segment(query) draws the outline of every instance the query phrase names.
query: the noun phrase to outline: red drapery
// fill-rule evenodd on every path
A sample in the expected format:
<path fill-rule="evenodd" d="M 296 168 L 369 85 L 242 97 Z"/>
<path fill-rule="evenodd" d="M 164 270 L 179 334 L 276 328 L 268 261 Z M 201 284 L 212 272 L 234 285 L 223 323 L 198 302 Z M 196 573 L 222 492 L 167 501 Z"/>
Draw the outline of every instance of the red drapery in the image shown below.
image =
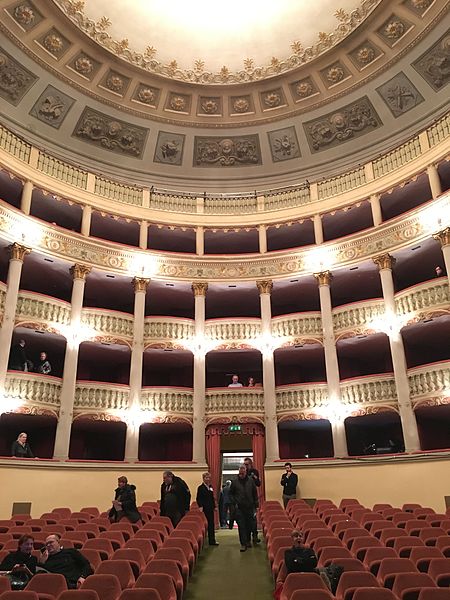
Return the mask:
<path fill-rule="evenodd" d="M 264 430 L 262 426 L 260 426 L 260 431 L 254 431 L 252 438 L 252 446 L 254 467 L 259 471 L 260 475 L 261 485 L 259 489 L 259 498 L 260 504 L 265 498 L 265 480 L 264 475 L 265 453 L 265 437 Z"/>
<path fill-rule="evenodd" d="M 209 428 L 206 431 L 206 449 L 207 461 L 211 477 L 212 485 L 215 497 L 218 503 L 219 495 L 221 488 L 220 484 L 221 466 L 220 433 Z"/>

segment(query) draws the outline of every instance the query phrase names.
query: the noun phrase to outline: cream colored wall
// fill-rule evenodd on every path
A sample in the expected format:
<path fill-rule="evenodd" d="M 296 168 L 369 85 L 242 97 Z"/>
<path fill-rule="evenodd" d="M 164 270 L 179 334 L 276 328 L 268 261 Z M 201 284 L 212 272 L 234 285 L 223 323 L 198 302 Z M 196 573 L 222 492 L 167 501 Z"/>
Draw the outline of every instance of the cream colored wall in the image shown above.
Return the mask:
<path fill-rule="evenodd" d="M 137 503 L 159 499 L 162 472 L 172 466 L 150 467 L 140 466 L 136 468 L 123 466 L 101 465 L 97 468 L 91 465 L 82 466 L 49 464 L 45 466 L 34 462 L 16 461 L 1 461 L 0 466 L 1 489 L 0 500 L 0 519 L 10 518 L 13 502 L 32 502 L 31 515 L 37 517 L 57 506 L 66 506 L 76 511 L 85 506 L 98 506 L 102 511 L 110 508 L 114 490 L 117 486 L 117 476 L 126 475 L 130 482 L 137 486 Z M 205 471 L 204 467 L 174 468 L 175 474 L 180 476 L 188 483 L 194 500 L 197 487 L 201 482 L 201 474 Z"/>
<path fill-rule="evenodd" d="M 450 457 L 443 459 L 434 458 L 426 459 L 421 458 L 409 461 L 403 460 L 373 464 L 361 463 L 315 466 L 293 466 L 299 477 L 299 486 L 302 498 L 328 498 L 336 502 L 343 498 L 358 498 L 363 505 L 370 506 L 378 502 L 387 502 L 399 507 L 406 502 L 416 502 L 434 509 L 438 512 L 445 512 L 445 496 L 450 496 Z M 266 468 L 266 499 L 281 499 L 280 477 L 284 470 L 281 465 L 280 468 Z"/>

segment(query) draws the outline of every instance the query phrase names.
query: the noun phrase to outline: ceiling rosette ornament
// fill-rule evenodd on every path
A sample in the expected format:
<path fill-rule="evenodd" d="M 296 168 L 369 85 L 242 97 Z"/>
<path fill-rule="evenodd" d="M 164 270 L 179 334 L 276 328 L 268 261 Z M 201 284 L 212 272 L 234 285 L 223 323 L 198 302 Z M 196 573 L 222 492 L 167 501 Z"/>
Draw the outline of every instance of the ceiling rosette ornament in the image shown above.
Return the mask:
<path fill-rule="evenodd" d="M 192 66 L 180 66 L 180 62 L 176 57 L 160 59 L 157 44 L 150 36 L 145 48 L 140 51 L 132 47 L 132 35 L 118 39 L 110 30 L 116 31 L 116 24 L 107 15 L 96 20 L 88 16 L 87 2 L 76 0 L 54 0 L 55 3 L 68 18 L 82 31 L 97 43 L 118 57 L 148 72 L 175 80 L 191 83 L 215 85 L 224 85 L 236 83 L 247 83 L 265 79 L 289 72 L 313 60 L 335 46 L 353 32 L 373 11 L 382 0 L 364 0 L 342 3 L 347 8 L 339 8 L 327 17 L 334 17 L 337 23 L 332 24 L 331 31 L 310 32 L 317 37 L 306 40 L 294 39 L 290 44 L 291 54 L 287 55 L 289 45 L 283 55 L 271 56 L 264 65 L 261 60 L 253 57 L 243 56 L 241 61 L 242 67 L 232 66 L 226 63 L 218 68 L 208 67 L 208 57 L 192 56 Z M 133 12 L 130 16 L 130 20 L 138 14 Z M 329 7 L 325 6 L 323 10 L 327 11 Z"/>

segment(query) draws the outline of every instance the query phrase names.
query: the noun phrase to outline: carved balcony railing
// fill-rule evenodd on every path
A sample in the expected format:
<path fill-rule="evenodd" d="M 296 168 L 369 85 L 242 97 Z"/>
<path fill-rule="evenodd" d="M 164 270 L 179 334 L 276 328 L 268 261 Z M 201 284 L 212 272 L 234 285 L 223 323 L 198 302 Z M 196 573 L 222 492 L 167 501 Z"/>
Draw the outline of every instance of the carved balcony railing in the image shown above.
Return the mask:
<path fill-rule="evenodd" d="M 372 162 L 375 179 L 381 177 L 397 169 L 421 155 L 421 149 L 419 136 L 416 136 L 392 151 L 380 157 Z"/>
<path fill-rule="evenodd" d="M 61 380 L 52 376 L 37 374 L 11 371 L 6 374 L 5 393 L 6 402 L 16 402 L 26 404 L 45 407 L 50 407 L 57 410 L 60 404 Z"/>
<path fill-rule="evenodd" d="M 55 325 L 68 326 L 70 322 L 70 304 L 58 299 L 31 292 L 25 292 L 21 291 L 19 295 L 16 307 L 16 321 L 28 321 L 44 323 L 50 326 Z"/>
<path fill-rule="evenodd" d="M 88 173 L 69 164 L 61 161 L 41 151 L 39 152 L 37 169 L 49 176 L 79 188 L 84 189 L 87 187 Z"/>
<path fill-rule="evenodd" d="M 430 126 L 427 131 L 427 134 L 430 145 L 432 147 L 445 140 L 448 140 L 450 137 L 450 114 L 448 114 Z"/>
<path fill-rule="evenodd" d="M 317 408 L 324 407 L 328 400 L 328 391 L 326 383 L 302 383 L 286 386 L 279 386 L 276 390 L 276 400 L 277 412 L 281 413 L 293 411 L 295 412 Z"/>
<path fill-rule="evenodd" d="M 363 185 L 366 183 L 365 168 L 362 166 L 355 170 L 320 182 L 318 184 L 318 195 L 319 199 L 323 199 L 342 194 L 350 190 Z"/>
<path fill-rule="evenodd" d="M 212 342 L 228 344 L 231 343 L 243 343 L 247 342 L 253 345 L 257 344 L 258 340 L 261 336 L 261 323 L 260 319 L 240 318 L 226 319 L 213 319 L 206 321 L 205 328 L 205 337 Z"/>
<path fill-rule="evenodd" d="M 157 191 L 152 191 L 150 195 L 150 208 L 152 209 L 185 213 L 197 213 L 197 198 L 193 195 L 159 190 Z"/>
<path fill-rule="evenodd" d="M 408 370 L 408 376 L 411 398 L 418 398 L 435 395 L 450 395 L 450 361 L 442 361 L 435 363 L 420 366 Z"/>
<path fill-rule="evenodd" d="M 322 325 L 320 312 L 297 313 L 291 314 L 285 316 L 273 317 L 271 325 L 271 332 L 273 337 L 280 338 L 292 338 L 305 337 L 322 338 Z"/>
<path fill-rule="evenodd" d="M 140 406 L 141 410 L 167 413 L 184 414 L 192 415 L 193 409 L 193 391 L 189 388 L 143 388 L 141 395 Z"/>
<path fill-rule="evenodd" d="M 228 196 L 224 197 L 220 196 L 210 196 L 204 199 L 204 214 L 234 214 L 255 213 L 257 210 L 257 200 L 255 196 L 248 194 L 250 195 L 240 197 L 238 196 Z"/>
<path fill-rule="evenodd" d="M 397 401 L 397 395 L 394 377 L 392 374 L 381 374 L 362 377 L 344 381 L 340 383 L 341 399 L 341 403 L 349 405 L 356 404 L 391 403 Z"/>
<path fill-rule="evenodd" d="M 103 197 L 109 198 L 122 203 L 138 206 L 142 206 L 143 202 L 143 189 L 133 186 L 129 186 L 96 176 L 95 181 L 95 193 Z"/>
<path fill-rule="evenodd" d="M 250 390 L 248 388 L 226 389 L 216 389 L 210 388 L 206 390 L 205 405 L 205 410 L 208 415 L 217 414 L 230 414 L 228 415 L 256 413 L 260 414 L 264 413 L 264 392 L 262 388 L 254 388 Z"/>
<path fill-rule="evenodd" d="M 81 321 L 81 325 L 96 332 L 100 335 L 132 339 L 133 335 L 133 315 L 125 313 L 93 308 L 86 308 L 82 310 Z"/>
<path fill-rule="evenodd" d="M 333 317 L 333 326 L 335 333 L 340 333 L 351 329 L 359 330 L 370 329 L 371 323 L 383 317 L 384 313 L 384 300 L 375 299 L 345 305 L 332 309 Z"/>
<path fill-rule="evenodd" d="M 301 187 L 269 192 L 264 195 L 264 210 L 269 211 L 274 211 L 308 204 L 311 200 L 309 186 L 299 186 Z"/>
<path fill-rule="evenodd" d="M 426 312 L 434 309 L 445 308 L 450 310 L 450 293 L 446 276 L 438 279 L 428 281 L 408 288 L 396 294 L 395 300 L 396 306 L 396 311 L 398 315 L 409 315 L 417 313 Z"/>
<path fill-rule="evenodd" d="M 129 402 L 129 387 L 125 385 L 99 382 L 86 382 L 78 381 L 76 385 L 74 404 L 74 410 L 84 409 L 89 410 L 124 410 L 128 408 Z"/>
<path fill-rule="evenodd" d="M 177 342 L 182 344 L 191 341 L 195 334 L 195 324 L 193 320 L 172 317 L 168 318 L 156 317 L 149 317 L 145 319 L 144 328 L 144 343 L 147 345 L 152 342 L 164 341 L 165 342 Z"/>

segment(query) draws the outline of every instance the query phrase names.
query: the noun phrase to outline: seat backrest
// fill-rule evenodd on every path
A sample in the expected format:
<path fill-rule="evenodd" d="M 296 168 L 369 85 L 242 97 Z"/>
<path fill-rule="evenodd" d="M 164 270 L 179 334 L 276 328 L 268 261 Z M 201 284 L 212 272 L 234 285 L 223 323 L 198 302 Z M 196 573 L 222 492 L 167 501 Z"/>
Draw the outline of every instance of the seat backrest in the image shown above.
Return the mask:
<path fill-rule="evenodd" d="M 26 590 L 18 592 L 16 591 L 6 591 L 0 594 L 0 600 L 39 600 L 39 596 L 38 596 L 37 592 Z"/>
<path fill-rule="evenodd" d="M 400 537 L 394 540 L 394 544 L 393 545 L 394 549 L 398 552 L 400 557 L 404 557 L 408 558 L 410 554 L 410 550 L 414 547 L 418 546 L 422 547 L 426 544 L 416 536 L 403 536 L 405 537 Z"/>
<path fill-rule="evenodd" d="M 423 588 L 419 591 L 418 600 L 450 600 L 450 588 L 445 589 L 443 588 L 436 587 L 432 588 Z"/>
<path fill-rule="evenodd" d="M 119 580 L 116 575 L 108 574 L 95 574 L 88 577 L 81 586 L 81 589 L 88 589 L 96 591 L 99 597 L 99 600 L 118 600 L 121 592 L 121 588 Z"/>
<path fill-rule="evenodd" d="M 61 574 L 49 573 L 40 573 L 34 575 L 27 586 L 27 591 L 34 591 L 38 593 L 43 593 L 51 595 L 57 598 L 59 594 L 67 589 L 67 585 L 65 577 Z"/>
<path fill-rule="evenodd" d="M 0 593 L 7 591 L 10 591 L 11 587 L 9 578 L 5 577 L 0 577 Z"/>
<path fill-rule="evenodd" d="M 371 573 L 367 572 L 345 572 L 341 574 L 336 592 L 336 598 L 344 598 L 346 590 L 361 587 L 380 587 L 377 578 Z"/>
<path fill-rule="evenodd" d="M 424 541 L 426 545 L 435 545 L 438 537 L 446 535 L 445 530 L 439 527 L 427 527 L 420 530 L 419 534 L 419 538 Z"/>
<path fill-rule="evenodd" d="M 123 590 L 118 600 L 163 600 L 157 590 L 153 588 L 135 588 L 131 589 Z"/>
<path fill-rule="evenodd" d="M 282 597 L 289 598 L 294 590 L 301 589 L 328 589 L 320 576 L 315 573 L 290 573 L 286 578 L 283 588 Z"/>
<path fill-rule="evenodd" d="M 98 517 L 100 513 L 99 509 L 96 507 L 83 507 L 82 509 L 81 507 L 81 512 L 85 513 L 89 513 L 91 515 L 95 517 Z"/>
<path fill-rule="evenodd" d="M 398 554 L 393 548 L 377 547 L 368 548 L 364 559 L 364 563 L 373 574 L 377 575 L 382 560 L 386 558 L 398 558 Z"/>
<path fill-rule="evenodd" d="M 96 591 L 92 590 L 86 590 L 79 589 L 77 590 L 69 590 L 62 592 L 59 596 L 57 600 L 99 600 L 99 597 Z"/>
<path fill-rule="evenodd" d="M 395 595 L 401 598 L 404 590 L 409 589 L 417 589 L 423 587 L 434 587 L 435 585 L 433 579 L 428 575 L 424 573 L 399 573 L 396 577 L 393 586 L 392 590 Z"/>
<path fill-rule="evenodd" d="M 398 600 L 391 590 L 382 588 L 364 587 L 356 589 L 353 596 L 353 600 Z"/>
<path fill-rule="evenodd" d="M 333 595 L 328 590 L 314 589 L 308 590 L 295 590 L 292 594 L 289 600 L 334 600 Z"/>
<path fill-rule="evenodd" d="M 450 575 L 450 558 L 443 557 L 445 558 L 432 558 L 429 563 L 428 574 L 435 578 L 439 575 L 445 573 Z"/>
<path fill-rule="evenodd" d="M 393 547 L 394 542 L 395 538 L 400 537 L 404 537 L 408 535 L 404 529 L 392 527 L 393 528 L 388 528 L 384 529 L 381 533 L 380 539 L 382 543 L 389 547 Z"/>
<path fill-rule="evenodd" d="M 395 578 L 395 575 L 399 573 L 405 573 L 409 572 L 411 573 L 418 572 L 414 564 L 410 559 L 404 558 L 384 558 L 381 562 L 377 577 L 382 585 L 391 589 Z"/>
<path fill-rule="evenodd" d="M 141 539 L 135 537 L 128 540 L 125 544 L 124 549 L 128 548 L 132 549 L 135 548 L 141 551 L 145 562 L 146 562 L 154 555 L 154 550 L 152 544 L 149 540 Z"/>
<path fill-rule="evenodd" d="M 353 558 L 341 558 L 338 562 L 339 566 L 341 566 L 344 570 L 344 572 L 353 571 L 357 571 L 359 572 L 367 570 L 365 565 L 357 559 Z"/>
<path fill-rule="evenodd" d="M 55 513 L 61 515 L 62 518 L 70 518 L 72 512 L 70 508 L 66 507 L 58 507 L 60 508 L 55 508 L 50 512 Z"/>
<path fill-rule="evenodd" d="M 177 600 L 177 595 L 175 585 L 171 576 L 164 573 L 145 573 L 140 576 L 136 582 L 135 588 L 144 588 L 157 589 L 162 599 L 163 600 Z"/>
<path fill-rule="evenodd" d="M 102 560 L 102 556 L 100 552 L 98 550 L 92 549 L 83 548 L 82 551 L 83 556 L 88 560 L 92 567 L 94 571 L 94 573 L 100 564 L 101 564 Z"/>
<path fill-rule="evenodd" d="M 111 557 L 114 551 L 113 547 L 109 539 L 96 538 L 92 539 L 88 539 L 83 545 L 83 549 L 87 548 L 91 549 L 99 550 L 103 558 L 107 559 Z"/>
<path fill-rule="evenodd" d="M 112 559 L 101 562 L 95 574 L 109 574 L 116 575 L 119 580 L 120 584 L 122 590 L 133 585 L 135 582 L 135 576 L 128 560 L 118 559 Z"/>
<path fill-rule="evenodd" d="M 178 565 L 176 561 L 167 559 L 158 559 L 154 558 L 149 562 L 145 568 L 144 573 L 164 573 L 171 576 L 174 582 L 177 594 L 180 598 L 183 592 L 184 584 L 182 576 Z"/>
<path fill-rule="evenodd" d="M 427 572 L 430 561 L 434 558 L 443 558 L 444 556 L 440 550 L 436 547 L 431 547 L 423 545 L 424 546 L 413 547 L 409 557 L 416 566 L 420 572 Z"/>
<path fill-rule="evenodd" d="M 352 558 L 352 554 L 347 548 L 341 547 L 324 547 L 320 555 L 319 566 L 325 566 L 331 562 L 335 562 L 339 565 L 339 561 L 343 558 Z"/>

